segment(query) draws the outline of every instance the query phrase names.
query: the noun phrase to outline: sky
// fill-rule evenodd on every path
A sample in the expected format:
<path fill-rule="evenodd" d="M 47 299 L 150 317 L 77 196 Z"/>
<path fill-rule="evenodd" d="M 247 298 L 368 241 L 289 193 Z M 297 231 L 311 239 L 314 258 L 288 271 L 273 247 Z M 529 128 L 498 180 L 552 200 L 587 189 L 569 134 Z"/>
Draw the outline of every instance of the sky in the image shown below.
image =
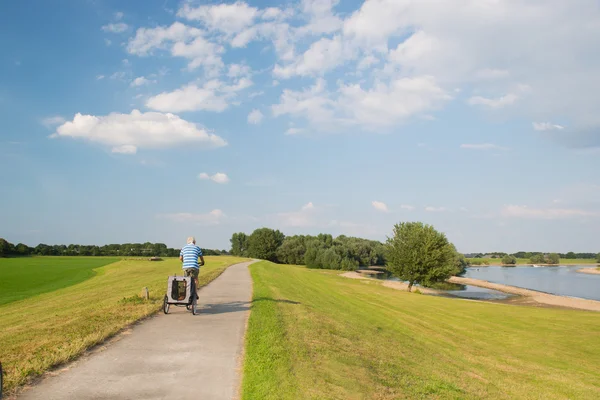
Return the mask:
<path fill-rule="evenodd" d="M 326 233 L 356 236 L 385 241 L 396 223 L 419 220 L 443 231 L 461 252 L 516 251 L 600 252 L 600 3 L 595 0 L 364 0 L 239 1 L 233 2 L 161 0 L 133 1 L 67 0 L 56 2 L 26 0 L 0 2 L 0 236 L 16 244 L 98 244 L 151 241 L 179 247 L 193 234 L 201 247 L 229 249 L 231 233 L 265 226 L 279 229 L 287 235 Z"/>

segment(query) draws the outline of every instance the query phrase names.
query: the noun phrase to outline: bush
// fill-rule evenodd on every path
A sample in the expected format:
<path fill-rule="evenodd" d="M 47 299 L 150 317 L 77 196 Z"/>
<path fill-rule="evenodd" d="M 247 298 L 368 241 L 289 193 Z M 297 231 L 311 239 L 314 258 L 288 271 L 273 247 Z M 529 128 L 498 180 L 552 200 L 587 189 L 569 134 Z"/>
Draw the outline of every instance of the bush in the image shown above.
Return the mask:
<path fill-rule="evenodd" d="M 502 257 L 502 264 L 507 265 L 513 265 L 517 264 L 517 260 L 516 257 L 510 255 L 506 255 Z"/>

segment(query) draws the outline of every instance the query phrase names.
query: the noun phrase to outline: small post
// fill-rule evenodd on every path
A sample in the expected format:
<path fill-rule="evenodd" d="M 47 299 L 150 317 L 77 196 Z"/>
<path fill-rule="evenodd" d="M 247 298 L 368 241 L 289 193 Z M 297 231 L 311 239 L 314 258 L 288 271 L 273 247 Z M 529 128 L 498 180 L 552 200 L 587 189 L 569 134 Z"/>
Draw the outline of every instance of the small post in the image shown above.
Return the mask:
<path fill-rule="evenodd" d="M 144 287 L 141 292 L 141 297 L 146 300 L 150 299 L 149 298 L 149 292 L 147 287 Z"/>

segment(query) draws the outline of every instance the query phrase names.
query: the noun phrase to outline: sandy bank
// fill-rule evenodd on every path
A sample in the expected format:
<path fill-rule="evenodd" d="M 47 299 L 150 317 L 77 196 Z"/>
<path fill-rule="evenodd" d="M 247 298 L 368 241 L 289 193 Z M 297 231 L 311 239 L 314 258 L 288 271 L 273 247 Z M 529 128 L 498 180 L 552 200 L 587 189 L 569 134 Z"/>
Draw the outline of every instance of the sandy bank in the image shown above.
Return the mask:
<path fill-rule="evenodd" d="M 580 273 L 595 274 L 600 274 L 600 270 L 596 268 L 581 268 L 583 269 L 579 269 L 576 271 Z"/>
<path fill-rule="evenodd" d="M 447 282 L 482 287 L 518 295 L 526 297 L 537 303 L 554 306 L 593 311 L 600 311 L 600 301 L 574 298 L 549 294 L 532 290 L 507 285 L 492 283 L 487 281 L 469 278 L 455 277 L 451 277 Z"/>
<path fill-rule="evenodd" d="M 408 285 L 405 283 L 397 281 L 382 281 L 383 286 L 399 290 L 407 291 Z M 433 289 L 418 287 L 413 286 L 412 290 L 413 292 L 417 289 L 424 294 L 440 294 L 444 292 Z M 366 277 L 359 273 L 355 272 L 346 272 L 348 273 L 341 274 L 341 276 L 353 279 L 372 279 Z"/>

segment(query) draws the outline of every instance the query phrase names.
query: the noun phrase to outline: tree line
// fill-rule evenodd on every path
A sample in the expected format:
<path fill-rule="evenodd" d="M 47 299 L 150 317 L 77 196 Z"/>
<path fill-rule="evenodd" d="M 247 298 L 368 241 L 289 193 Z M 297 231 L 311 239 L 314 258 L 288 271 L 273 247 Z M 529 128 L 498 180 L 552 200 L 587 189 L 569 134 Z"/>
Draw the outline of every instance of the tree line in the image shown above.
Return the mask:
<path fill-rule="evenodd" d="M 332 235 L 322 233 L 315 236 L 303 235 L 286 236 L 280 231 L 264 227 L 254 230 L 250 235 L 242 232 L 234 233 L 231 238 L 231 255 L 262 259 L 284 264 L 305 265 L 310 268 L 322 268 L 342 270 L 354 270 L 361 266 L 385 266 L 385 247 L 381 242 L 377 241 L 341 235 L 334 238 Z"/>
<path fill-rule="evenodd" d="M 0 237 L 0 257 L 30 256 L 34 255 L 45 256 L 101 256 L 146 257 L 178 257 L 180 253 L 180 249 L 172 248 L 167 247 L 164 243 L 138 243 L 110 244 L 101 246 L 93 245 L 80 245 L 76 244 L 62 245 L 49 245 L 41 243 L 34 247 L 21 243 L 15 245 Z M 202 249 L 204 255 L 226 255 L 230 253 L 225 250 Z"/>
<path fill-rule="evenodd" d="M 533 256 L 544 255 L 546 254 L 542 252 L 528 252 L 520 251 L 515 253 L 498 252 L 480 253 L 472 253 L 464 255 L 468 258 L 486 258 L 486 256 L 490 256 L 490 258 L 499 259 L 503 258 L 505 256 L 512 256 L 518 259 L 526 259 L 530 260 Z M 566 252 L 568 253 L 551 253 L 556 254 L 562 259 L 597 259 L 600 255 L 600 253 L 592 253 L 588 252 L 584 253 Z"/>

